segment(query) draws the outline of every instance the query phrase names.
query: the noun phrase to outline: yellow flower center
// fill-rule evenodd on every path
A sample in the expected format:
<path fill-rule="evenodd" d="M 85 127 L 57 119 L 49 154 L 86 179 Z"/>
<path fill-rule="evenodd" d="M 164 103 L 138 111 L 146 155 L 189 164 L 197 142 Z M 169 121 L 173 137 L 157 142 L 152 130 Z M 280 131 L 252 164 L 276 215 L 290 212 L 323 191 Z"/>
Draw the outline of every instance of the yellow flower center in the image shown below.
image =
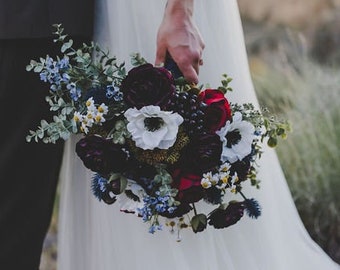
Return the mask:
<path fill-rule="evenodd" d="M 209 182 L 207 181 L 202 183 L 202 187 L 206 189 L 209 188 Z"/>
<path fill-rule="evenodd" d="M 221 179 L 223 183 L 227 184 L 229 179 L 229 175 L 227 175 L 221 178 Z"/>
<path fill-rule="evenodd" d="M 102 116 L 100 115 L 96 115 L 95 120 L 97 122 L 101 122 L 102 118 Z"/>

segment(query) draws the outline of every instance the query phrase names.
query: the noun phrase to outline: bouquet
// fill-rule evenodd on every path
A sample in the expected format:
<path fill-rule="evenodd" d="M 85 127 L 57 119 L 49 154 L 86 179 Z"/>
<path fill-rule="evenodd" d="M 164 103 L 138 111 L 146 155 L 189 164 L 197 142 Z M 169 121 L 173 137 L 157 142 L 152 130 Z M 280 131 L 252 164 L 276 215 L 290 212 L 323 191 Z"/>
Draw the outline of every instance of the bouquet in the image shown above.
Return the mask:
<path fill-rule="evenodd" d="M 249 182 L 256 188 L 260 187 L 257 175 L 256 160 L 261 157 L 261 145 L 265 139 L 270 146 L 275 146 L 279 137 L 285 137 L 290 125 L 285 121 L 279 121 L 273 116 L 266 117 L 251 104 L 237 104 L 229 102 L 225 95 L 232 90 L 229 85 L 231 78 L 222 74 L 221 85 L 215 88 L 188 84 L 183 77 L 174 76 L 177 70 L 167 65 L 163 67 L 156 67 L 146 61 L 137 53 L 131 55 L 132 68 L 126 72 L 125 63 L 120 63 L 96 43 L 84 44 L 79 48 L 73 48 L 73 41 L 64 34 L 61 25 L 56 25 L 56 42 L 60 42 L 62 56 L 54 59 L 48 56 L 30 62 L 26 70 L 38 73 L 43 81 L 51 85 L 46 100 L 54 114 L 52 121 L 41 120 L 41 125 L 34 131 L 30 131 L 26 139 L 54 143 L 60 139 L 67 140 L 71 134 L 84 134 L 77 143 L 75 150 L 85 167 L 94 172 L 91 186 L 95 197 L 107 204 L 119 203 L 122 212 L 135 214 L 150 225 L 148 230 L 152 233 L 162 229 L 163 224 L 180 228 L 190 227 L 195 233 L 204 231 L 208 225 L 218 229 L 225 228 L 238 222 L 245 214 L 252 218 L 258 218 L 261 213 L 261 207 L 255 199 L 246 197 L 242 189 L 245 182 Z M 205 203 L 212 209 L 201 214 L 196 207 Z"/>

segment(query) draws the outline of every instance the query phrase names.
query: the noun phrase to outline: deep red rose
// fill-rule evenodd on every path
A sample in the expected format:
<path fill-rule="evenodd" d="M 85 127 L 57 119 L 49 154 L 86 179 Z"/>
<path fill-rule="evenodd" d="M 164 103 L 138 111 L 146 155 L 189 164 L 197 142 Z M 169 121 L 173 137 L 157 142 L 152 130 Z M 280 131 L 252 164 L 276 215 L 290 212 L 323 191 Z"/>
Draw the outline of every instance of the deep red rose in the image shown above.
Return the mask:
<path fill-rule="evenodd" d="M 158 106 L 163 110 L 166 110 L 170 103 L 175 92 L 174 80 L 171 73 L 167 69 L 163 68 L 155 67 L 149 63 L 134 68 L 129 71 L 127 75 L 122 82 L 120 90 L 121 90 L 123 94 L 123 98 L 126 104 L 130 107 L 135 107 L 139 109 L 145 106 L 151 105 Z"/>
<path fill-rule="evenodd" d="M 207 106 L 205 110 L 204 125 L 206 129 L 213 133 L 222 128 L 226 123 L 226 122 L 232 118 L 230 106 L 228 101 L 222 92 L 218 90 L 214 89 L 207 89 L 203 91 L 198 95 L 198 100 L 205 103 Z"/>
<path fill-rule="evenodd" d="M 178 189 L 177 199 L 181 202 L 186 203 L 191 203 L 196 202 L 200 200 L 204 197 L 204 190 L 202 186 L 201 185 L 201 175 L 199 175 L 184 171 L 179 169 L 175 169 L 171 174 L 173 179 L 173 187 Z"/>

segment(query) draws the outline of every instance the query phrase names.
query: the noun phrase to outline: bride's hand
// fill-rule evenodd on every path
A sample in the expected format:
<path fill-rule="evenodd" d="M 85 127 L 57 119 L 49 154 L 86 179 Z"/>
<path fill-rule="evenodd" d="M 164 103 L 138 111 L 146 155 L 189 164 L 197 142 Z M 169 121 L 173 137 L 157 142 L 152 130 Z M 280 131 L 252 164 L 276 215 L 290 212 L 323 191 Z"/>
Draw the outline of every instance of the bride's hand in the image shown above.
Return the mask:
<path fill-rule="evenodd" d="M 193 15 L 193 0 L 168 0 L 165 10 L 163 19 L 158 31 L 157 40 L 157 49 L 155 65 L 162 65 L 165 61 L 166 53 L 168 52 L 176 63 L 187 81 L 193 83 L 198 83 L 199 66 L 203 64 L 202 53 L 205 45 L 200 33 L 192 17 Z"/>

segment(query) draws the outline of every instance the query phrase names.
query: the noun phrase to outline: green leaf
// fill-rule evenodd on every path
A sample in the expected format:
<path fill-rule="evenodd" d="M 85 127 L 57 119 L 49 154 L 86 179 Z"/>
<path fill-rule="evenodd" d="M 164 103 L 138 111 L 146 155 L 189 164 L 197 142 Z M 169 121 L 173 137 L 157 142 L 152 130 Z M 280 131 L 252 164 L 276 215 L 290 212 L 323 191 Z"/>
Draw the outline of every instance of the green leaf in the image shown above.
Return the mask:
<path fill-rule="evenodd" d="M 207 223 L 207 216 L 204 214 L 198 214 L 193 217 L 190 222 L 193 230 L 195 233 L 204 231 L 206 229 Z"/>
<path fill-rule="evenodd" d="M 39 64 L 38 65 L 34 67 L 33 71 L 37 73 L 39 73 L 43 70 L 43 66 Z"/>
<path fill-rule="evenodd" d="M 72 47 L 73 43 L 73 41 L 71 38 L 69 41 L 63 44 L 61 48 L 61 52 L 63 53 L 67 50 Z"/>
<path fill-rule="evenodd" d="M 31 142 L 32 137 L 28 135 L 26 137 L 26 142 Z"/>
<path fill-rule="evenodd" d="M 270 137 L 267 142 L 268 146 L 273 148 L 277 146 L 277 138 L 275 137 Z"/>
<path fill-rule="evenodd" d="M 48 127 L 49 125 L 47 121 L 45 120 L 41 120 L 41 122 L 40 123 L 42 128 L 44 129 Z"/>

